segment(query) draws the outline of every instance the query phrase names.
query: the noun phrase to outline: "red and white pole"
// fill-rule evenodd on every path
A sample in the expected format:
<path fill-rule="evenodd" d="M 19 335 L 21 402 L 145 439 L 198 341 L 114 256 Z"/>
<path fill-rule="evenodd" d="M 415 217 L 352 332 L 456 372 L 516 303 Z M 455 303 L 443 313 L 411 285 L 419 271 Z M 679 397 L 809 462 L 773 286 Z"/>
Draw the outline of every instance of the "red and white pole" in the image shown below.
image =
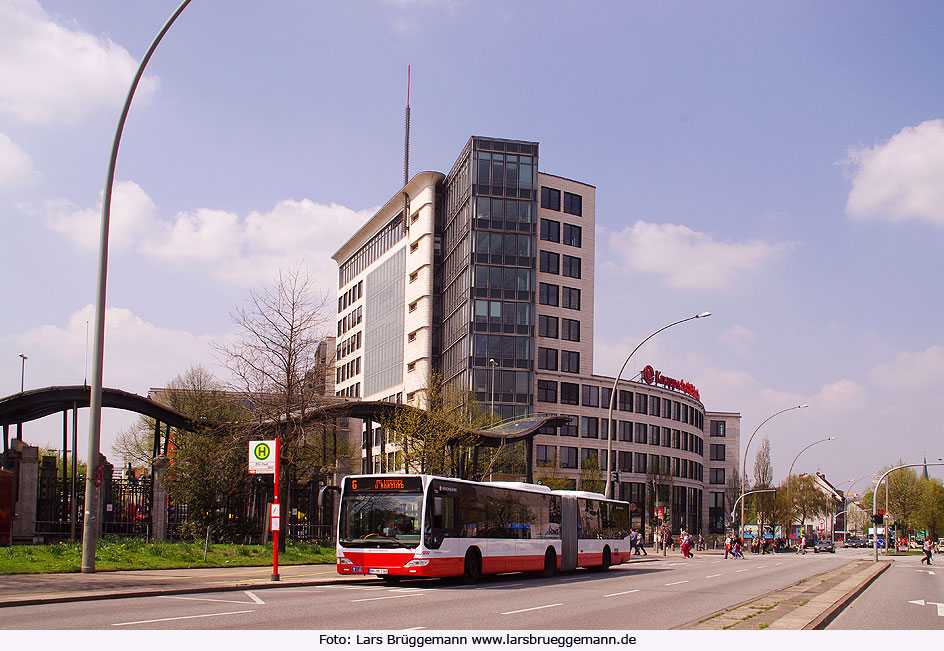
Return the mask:
<path fill-rule="evenodd" d="M 270 513 L 270 526 L 272 527 L 273 541 L 273 567 L 271 581 L 279 581 L 278 562 L 279 534 L 281 520 L 279 502 L 280 464 L 280 439 L 276 436 L 275 443 L 274 495 L 274 500 L 272 513 Z"/>

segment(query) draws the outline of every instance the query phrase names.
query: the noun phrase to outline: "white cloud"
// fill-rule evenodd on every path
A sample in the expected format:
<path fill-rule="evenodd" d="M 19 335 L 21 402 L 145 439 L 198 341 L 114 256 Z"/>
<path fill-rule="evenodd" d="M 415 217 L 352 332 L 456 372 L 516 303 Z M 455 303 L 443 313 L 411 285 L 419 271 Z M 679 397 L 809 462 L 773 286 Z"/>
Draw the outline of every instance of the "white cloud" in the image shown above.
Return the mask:
<path fill-rule="evenodd" d="M 860 147 L 850 149 L 846 163 L 855 169 L 853 181 L 846 208 L 848 215 L 857 220 L 875 219 L 896 222 L 912 219 L 929 222 L 940 227 L 944 227 L 944 127 L 944 119 L 924 121 L 916 127 L 906 127 L 887 141 L 870 148 Z"/>
<path fill-rule="evenodd" d="M 109 251 L 126 251 L 135 247 L 142 237 L 154 231 L 157 226 L 157 209 L 153 201 L 136 183 L 126 181 L 115 184 L 109 223 Z M 101 203 L 94 209 L 80 209 L 66 199 L 44 200 L 39 206 L 27 206 L 23 208 L 27 213 L 36 214 L 42 217 L 51 229 L 66 236 L 82 251 L 98 251 L 101 226 Z"/>
<path fill-rule="evenodd" d="M 30 184 L 39 178 L 39 175 L 33 167 L 30 157 L 25 151 L 14 143 L 7 135 L 0 133 L 0 189 L 9 188 Z"/>
<path fill-rule="evenodd" d="M 178 265 L 200 263 L 209 265 L 217 277 L 227 282 L 238 284 L 269 282 L 277 276 L 279 269 L 293 266 L 303 259 L 320 286 L 330 293 L 337 284 L 337 265 L 330 257 L 375 211 L 357 211 L 335 204 L 320 204 L 307 199 L 280 201 L 268 212 L 254 211 L 244 218 L 229 212 L 205 208 L 178 213 L 172 222 L 159 220 L 157 204 L 136 184 L 127 180 L 115 186 L 110 225 L 109 250 L 134 251 L 151 258 Z M 66 236 L 84 251 L 98 251 L 101 208 L 80 209 L 67 200 L 47 200 L 36 206 L 23 206 L 25 212 L 41 216 L 51 229 Z"/>
<path fill-rule="evenodd" d="M 920 391 L 931 391 L 938 395 L 940 394 L 939 388 L 944 384 L 944 346 L 934 345 L 921 352 L 914 353 L 906 352 L 899 354 L 893 361 L 878 365 L 870 372 L 869 377 L 874 384 L 884 389 L 893 389 L 905 392 Z"/>
<path fill-rule="evenodd" d="M 837 412 L 855 412 L 864 408 L 868 405 L 868 392 L 861 384 L 849 379 L 844 379 L 825 385 L 817 395 L 810 399 L 809 403 L 816 413 Z"/>
<path fill-rule="evenodd" d="M 103 379 L 103 385 L 144 394 L 151 385 L 163 383 L 195 364 L 202 363 L 210 369 L 215 367 L 210 344 L 211 336 L 164 328 L 148 322 L 126 309 L 118 307 L 106 308 L 106 344 Z M 22 348 L 29 352 L 29 367 L 30 383 L 34 386 L 81 384 L 86 371 L 86 358 L 90 359 L 87 374 L 91 376 L 92 333 L 87 340 L 88 328 L 94 328 L 94 306 L 90 304 L 70 315 L 65 324 L 48 324 L 35 327 L 17 338 Z"/>
<path fill-rule="evenodd" d="M 648 273 L 660 276 L 673 288 L 692 290 L 727 289 L 736 284 L 747 274 L 760 268 L 794 246 L 791 242 L 771 243 L 755 240 L 742 243 L 715 240 L 709 235 L 681 225 L 648 223 L 642 220 L 609 236 L 611 256 L 617 266 L 641 273 Z"/>
<path fill-rule="evenodd" d="M 8 0 L 0 5 L 0 112 L 23 122 L 43 124 L 56 123 L 72 124 L 99 110 L 121 105 L 137 68 L 138 64 L 124 48 L 106 39 L 100 39 L 76 27 L 59 24 L 50 17 L 35 0 Z M 136 101 L 145 101 L 156 92 L 158 84 L 156 77 L 144 77 L 139 84 Z"/>
<path fill-rule="evenodd" d="M 743 357 L 752 352 L 754 340 L 754 334 L 751 330 L 739 325 L 734 325 L 721 335 L 721 342 L 737 354 Z"/>

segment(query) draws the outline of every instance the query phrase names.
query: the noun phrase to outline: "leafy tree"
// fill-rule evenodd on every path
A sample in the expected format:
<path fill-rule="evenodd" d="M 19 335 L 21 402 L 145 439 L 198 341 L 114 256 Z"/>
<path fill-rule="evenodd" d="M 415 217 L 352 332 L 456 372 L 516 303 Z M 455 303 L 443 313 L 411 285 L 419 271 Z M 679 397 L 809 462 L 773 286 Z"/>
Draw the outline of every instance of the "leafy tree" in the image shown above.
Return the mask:
<path fill-rule="evenodd" d="M 548 463 L 539 465 L 535 473 L 535 480 L 542 485 L 549 487 L 552 490 L 571 490 L 575 487 L 574 480 L 567 477 L 562 470 L 559 457 L 555 450 L 552 460 Z"/>
<path fill-rule="evenodd" d="M 795 524 L 804 525 L 807 520 L 824 515 L 829 507 L 829 501 L 827 497 L 820 489 L 813 478 L 808 475 L 787 477 L 777 498 L 786 501 L 781 506 L 785 525 L 789 526 Z"/>
<path fill-rule="evenodd" d="M 921 504 L 915 515 L 914 526 L 927 531 L 933 540 L 944 535 L 944 484 L 938 479 L 921 480 L 922 498 Z"/>
<path fill-rule="evenodd" d="M 605 481 L 601 479 L 602 475 L 598 453 L 594 451 L 589 453 L 582 465 L 580 474 L 579 483 L 581 490 L 602 493 L 605 488 Z"/>
<path fill-rule="evenodd" d="M 377 417 L 385 432 L 386 440 L 399 452 L 401 461 L 409 472 L 441 474 L 465 478 L 484 476 L 501 469 L 502 455 L 514 454 L 511 446 L 500 445 L 497 449 L 481 448 L 477 439 L 469 430 L 484 428 L 493 422 L 493 416 L 476 401 L 473 393 L 459 390 L 445 382 L 441 374 L 435 372 L 428 374 L 424 387 L 417 392 L 416 409 L 393 409 Z"/>

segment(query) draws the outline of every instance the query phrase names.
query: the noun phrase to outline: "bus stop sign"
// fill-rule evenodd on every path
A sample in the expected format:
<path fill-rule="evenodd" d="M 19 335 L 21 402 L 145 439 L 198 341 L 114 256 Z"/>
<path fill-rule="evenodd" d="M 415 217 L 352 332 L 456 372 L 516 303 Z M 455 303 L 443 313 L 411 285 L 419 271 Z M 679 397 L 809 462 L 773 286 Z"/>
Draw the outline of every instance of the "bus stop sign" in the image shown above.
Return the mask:
<path fill-rule="evenodd" d="M 250 474 L 275 474 L 275 441 L 249 441 L 249 448 L 248 470 Z"/>

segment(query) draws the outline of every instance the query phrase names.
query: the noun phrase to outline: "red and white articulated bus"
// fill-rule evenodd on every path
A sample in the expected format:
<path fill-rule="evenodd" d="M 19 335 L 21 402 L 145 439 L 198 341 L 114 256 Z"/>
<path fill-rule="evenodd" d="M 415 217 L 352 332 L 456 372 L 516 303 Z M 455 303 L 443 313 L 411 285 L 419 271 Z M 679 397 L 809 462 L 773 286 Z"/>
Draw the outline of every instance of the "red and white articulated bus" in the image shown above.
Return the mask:
<path fill-rule="evenodd" d="M 603 570 L 630 559 L 629 503 L 606 499 L 602 494 L 573 491 L 552 491 L 545 486 L 506 482 L 479 482 L 426 475 L 388 474 L 345 477 L 342 487 L 337 542 L 337 571 L 342 574 L 373 574 L 393 583 L 403 577 L 462 577 L 471 584 L 483 574 L 520 571 L 538 571 L 548 578 L 558 571 L 580 567 Z"/>

